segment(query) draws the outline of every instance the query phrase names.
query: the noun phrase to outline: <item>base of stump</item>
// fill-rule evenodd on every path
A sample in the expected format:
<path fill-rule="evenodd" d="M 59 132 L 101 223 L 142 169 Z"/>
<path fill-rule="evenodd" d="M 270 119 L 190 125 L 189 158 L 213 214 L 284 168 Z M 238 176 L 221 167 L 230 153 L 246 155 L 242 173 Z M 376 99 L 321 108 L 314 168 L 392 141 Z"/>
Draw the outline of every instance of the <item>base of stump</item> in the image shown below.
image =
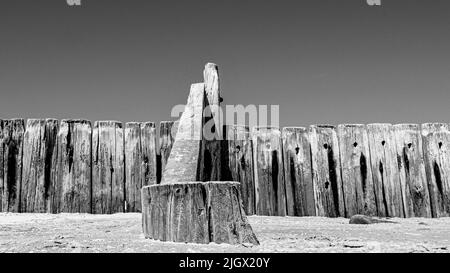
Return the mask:
<path fill-rule="evenodd" d="M 260 245 L 248 221 L 242 206 L 238 182 L 183 182 L 181 183 L 171 183 L 147 186 L 142 188 L 142 211 L 143 231 L 146 238 L 164 241 L 195 243 L 206 244 L 212 242 L 218 243 L 239 244 L 247 243 Z"/>

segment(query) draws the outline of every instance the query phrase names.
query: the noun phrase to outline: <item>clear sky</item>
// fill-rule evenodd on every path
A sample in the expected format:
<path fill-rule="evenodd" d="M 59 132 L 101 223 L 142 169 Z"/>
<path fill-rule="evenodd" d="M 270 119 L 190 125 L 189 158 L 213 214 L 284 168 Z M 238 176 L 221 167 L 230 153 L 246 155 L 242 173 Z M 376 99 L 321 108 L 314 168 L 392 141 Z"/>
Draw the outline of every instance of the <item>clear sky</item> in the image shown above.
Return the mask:
<path fill-rule="evenodd" d="M 69 7 L 64 0 L 33 1 L 13 0 L 0 3 L 0 118 L 83 118 L 92 120 L 153 121 L 170 120 L 170 110 L 175 104 L 185 103 L 191 83 L 202 81 L 203 65 L 209 61 L 217 63 L 220 70 L 222 95 L 226 104 L 280 104 L 280 122 L 282 126 L 303 126 L 316 123 L 332 123 L 411 122 L 418 123 L 433 121 L 450 122 L 450 1 L 383 0 L 380 7 L 369 7 L 364 0 L 313 0 L 305 1 L 215 0 L 143 1 L 123 0 L 82 0 L 82 7 Z"/>

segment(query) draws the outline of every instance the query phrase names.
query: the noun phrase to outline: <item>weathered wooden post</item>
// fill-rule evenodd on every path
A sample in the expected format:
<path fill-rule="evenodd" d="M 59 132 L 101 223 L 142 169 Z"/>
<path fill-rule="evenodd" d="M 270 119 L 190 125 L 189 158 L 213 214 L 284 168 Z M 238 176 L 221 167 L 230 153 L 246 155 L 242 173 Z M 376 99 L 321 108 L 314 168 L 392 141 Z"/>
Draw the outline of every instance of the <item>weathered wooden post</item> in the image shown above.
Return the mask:
<path fill-rule="evenodd" d="M 3 142 L 3 120 L 0 119 L 0 212 L 3 212 L 3 202 L 4 182 L 4 171 L 3 167 L 4 165 Z"/>
<path fill-rule="evenodd" d="M 254 127 L 252 131 L 254 166 L 255 193 L 256 211 L 258 215 L 279 216 L 286 216 L 286 187 L 284 177 L 284 171 L 282 157 L 282 150 L 281 133 L 278 128 L 268 127 Z"/>
<path fill-rule="evenodd" d="M 446 217 L 450 216 L 450 144 L 450 133 L 449 125 L 445 123 L 426 123 L 422 125 L 422 131 L 425 163 L 425 167 L 428 184 L 431 203 L 432 217 Z"/>
<path fill-rule="evenodd" d="M 284 167 L 286 186 L 287 214 L 291 216 L 315 216 L 315 209 L 314 194 L 311 163 L 311 149 L 307 129 L 303 127 L 286 127 L 282 129 Z"/>
<path fill-rule="evenodd" d="M 316 213 L 317 216 L 333 217 L 345 216 L 345 205 L 344 201 L 340 165 L 338 140 L 335 126 L 331 125 L 313 125 L 309 127 L 311 147 L 311 154 L 313 177 L 313 181 L 315 197 Z"/>
<path fill-rule="evenodd" d="M 60 123 L 60 126 L 56 141 L 56 148 L 53 153 L 51 175 L 50 197 L 49 204 L 49 211 L 53 213 L 67 212 L 68 213 L 91 213 L 91 141 L 92 131 L 91 122 L 87 120 L 62 119 Z"/>
<path fill-rule="evenodd" d="M 393 126 L 394 134 L 395 134 L 397 155 L 400 173 L 401 190 L 403 201 L 405 217 L 431 217 L 430 199 L 426 177 L 425 167 L 423 154 L 422 139 L 419 125 L 415 124 L 398 124 Z"/>
<path fill-rule="evenodd" d="M 241 204 L 241 200 L 238 182 L 197 182 L 202 168 L 200 156 L 204 117 L 203 113 L 206 97 L 205 84 L 192 84 L 185 110 L 180 119 L 177 134 L 168 160 L 162 176 L 161 184 L 142 187 L 142 212 L 143 229 L 145 237 L 167 241 L 205 243 L 213 242 L 234 244 L 241 243 L 248 243 L 259 244 L 248 222 Z"/>
<path fill-rule="evenodd" d="M 248 126 L 234 125 L 228 125 L 226 128 L 226 137 L 228 145 L 228 159 L 229 169 L 232 181 L 240 182 L 240 187 L 243 206 L 247 215 L 252 215 L 256 213 L 255 208 L 255 190 L 253 164 L 252 143 Z"/>
<path fill-rule="evenodd" d="M 8 120 L 4 120 L 3 124 L 3 185 L 2 208 L 3 212 L 20 212 L 20 191 L 22 179 L 22 161 L 23 145 L 24 123 L 24 119 L 12 119 Z"/>
<path fill-rule="evenodd" d="M 396 143 L 391 124 L 385 124 L 378 123 L 374 124 L 368 124 L 367 127 L 371 157 L 371 163 L 375 193 L 377 205 L 378 216 L 383 217 L 404 217 L 403 202 L 401 194 L 401 189 L 399 169 L 397 158 Z"/>
<path fill-rule="evenodd" d="M 368 137 L 365 125 L 359 124 L 343 124 L 338 126 L 337 131 L 339 144 L 343 189 L 343 194 L 345 199 L 346 217 L 350 217 L 356 214 L 361 214 L 373 216 L 377 215 L 377 210 L 375 197 L 370 159 L 370 154 Z"/>
<path fill-rule="evenodd" d="M 122 123 L 117 121 L 96 121 L 94 125 L 92 145 L 92 170 L 92 213 L 107 214 L 120 212 L 124 212 L 125 207 L 124 178 L 124 132 Z"/>
<path fill-rule="evenodd" d="M 128 122 L 125 126 L 125 200 L 126 204 L 125 209 L 126 212 L 141 212 L 141 188 L 147 185 L 156 184 L 156 145 L 155 124 L 151 122 L 142 123 L 138 122 Z"/>
<path fill-rule="evenodd" d="M 174 122 L 175 121 L 161 121 L 160 123 L 159 130 L 160 128 L 159 137 L 159 141 L 161 160 L 161 173 L 164 172 L 165 167 L 171 151 L 173 143 L 175 139 L 171 133 Z"/>
<path fill-rule="evenodd" d="M 51 171 L 53 167 L 52 160 L 53 155 L 56 150 L 56 141 L 59 125 L 58 121 L 54 119 L 28 119 L 23 142 L 23 160 L 22 181 L 20 202 L 21 212 L 49 212 L 48 206 L 51 199 Z"/>

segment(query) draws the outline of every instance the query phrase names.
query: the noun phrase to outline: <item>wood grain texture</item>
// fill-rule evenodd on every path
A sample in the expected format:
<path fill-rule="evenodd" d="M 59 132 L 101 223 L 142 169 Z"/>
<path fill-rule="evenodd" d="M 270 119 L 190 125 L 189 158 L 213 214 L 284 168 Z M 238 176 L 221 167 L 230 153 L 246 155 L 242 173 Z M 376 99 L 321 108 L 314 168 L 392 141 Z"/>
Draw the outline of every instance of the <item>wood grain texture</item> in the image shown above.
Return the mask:
<path fill-rule="evenodd" d="M 51 171 L 53 167 L 52 160 L 53 154 L 56 149 L 56 141 L 59 125 L 58 121 L 54 119 L 28 119 L 26 129 L 24 134 L 23 149 L 23 159 L 22 180 L 20 204 L 21 212 L 32 212 L 41 213 L 49 211 L 49 203 L 51 199 Z"/>
<path fill-rule="evenodd" d="M 235 182 L 187 182 L 183 183 L 171 183 L 142 187 L 143 225 L 144 237 L 164 241 L 199 243 L 206 244 L 212 242 L 219 243 L 240 244 L 244 243 L 259 244 L 248 222 L 244 211 L 241 206 L 240 193 L 238 189 L 239 184 Z"/>
<path fill-rule="evenodd" d="M 4 152 L 3 137 L 4 139 L 3 132 L 3 121 L 4 120 L 0 119 L 0 212 L 3 212 L 3 205 L 4 185 Z"/>
<path fill-rule="evenodd" d="M 129 122 L 125 124 L 125 203 L 126 201 L 125 210 L 127 212 L 139 212 L 141 208 L 141 200 L 140 196 L 142 185 L 144 179 L 141 170 L 142 166 L 144 163 L 142 150 L 141 131 L 141 123 L 137 122 Z"/>
<path fill-rule="evenodd" d="M 315 216 L 315 208 L 314 193 L 311 160 L 311 148 L 308 135 L 308 130 L 304 127 L 285 127 L 282 131 L 284 168 L 286 184 L 287 214 L 290 216 Z"/>
<path fill-rule="evenodd" d="M 226 127 L 227 137 L 226 136 L 228 146 L 227 148 L 228 160 L 224 160 L 224 162 L 228 162 L 231 179 L 233 181 L 240 182 L 241 195 L 243 203 L 243 207 L 247 215 L 252 215 L 256 213 L 255 208 L 255 188 L 253 166 L 253 147 L 249 129 L 247 126 L 231 125 Z"/>
<path fill-rule="evenodd" d="M 309 129 L 310 140 L 311 144 L 311 154 L 313 177 L 314 193 L 317 216 L 334 217 L 345 216 L 345 207 L 341 175 L 338 141 L 336 131 L 336 127 L 331 125 L 312 125 Z"/>
<path fill-rule="evenodd" d="M 141 125 L 141 132 L 142 150 L 143 164 L 141 164 L 141 171 L 143 179 L 142 186 L 152 185 L 157 183 L 157 143 L 156 126 L 154 122 L 143 122 Z"/>
<path fill-rule="evenodd" d="M 92 154 L 92 166 L 93 170 L 92 177 L 92 213 L 107 214 L 120 212 L 124 212 L 125 204 L 124 183 L 125 185 L 124 158 L 124 132 L 122 123 L 117 121 L 96 121 L 93 129 Z"/>
<path fill-rule="evenodd" d="M 173 134 L 172 133 L 172 128 L 174 124 L 174 121 L 162 121 L 160 122 L 159 131 L 159 141 L 161 160 L 161 172 L 164 172 L 165 167 L 171 151 L 175 138 Z"/>
<path fill-rule="evenodd" d="M 448 124 L 440 123 L 426 123 L 422 125 L 422 132 L 424 157 L 426 174 L 430 197 L 431 209 L 433 217 L 446 217 L 450 216 L 450 133 Z"/>
<path fill-rule="evenodd" d="M 356 214 L 361 214 L 373 216 L 377 216 L 377 210 L 373 185 L 373 180 L 370 159 L 369 141 L 365 125 L 359 124 L 342 124 L 337 126 L 337 132 L 339 144 L 341 168 L 343 188 L 343 194 L 345 199 L 346 217 L 349 218 Z"/>
<path fill-rule="evenodd" d="M 92 131 L 91 122 L 87 120 L 62 119 L 60 123 L 60 127 L 56 139 L 56 151 L 53 152 L 51 173 L 49 211 L 53 213 L 58 213 L 62 212 L 71 213 L 91 213 L 91 143 Z"/>
<path fill-rule="evenodd" d="M 396 146 L 398 162 L 400 174 L 401 190 L 405 215 L 405 217 L 431 217 L 430 198 L 428 188 L 424 161 L 422 139 L 420 127 L 418 124 L 398 124 L 393 126 L 396 142 Z"/>
<path fill-rule="evenodd" d="M 255 190 L 255 195 L 256 211 L 257 215 L 282 216 L 286 216 L 286 186 L 285 186 L 282 150 L 281 133 L 278 128 L 264 127 L 255 127 L 252 131 L 254 172 Z"/>
<path fill-rule="evenodd" d="M 22 164 L 23 142 L 23 137 L 25 125 L 23 119 L 11 119 L 9 120 L 4 120 L 3 123 L 3 184 L 2 209 L 3 212 L 20 212 L 20 191 L 22 179 Z"/>
<path fill-rule="evenodd" d="M 383 217 L 404 217 L 403 200 L 401 193 L 401 185 L 399 167 L 397 159 L 396 141 L 391 124 L 383 123 L 385 124 L 379 123 L 375 124 L 368 124 L 367 127 L 371 157 L 371 161 L 374 185 L 377 206 L 378 216 Z"/>

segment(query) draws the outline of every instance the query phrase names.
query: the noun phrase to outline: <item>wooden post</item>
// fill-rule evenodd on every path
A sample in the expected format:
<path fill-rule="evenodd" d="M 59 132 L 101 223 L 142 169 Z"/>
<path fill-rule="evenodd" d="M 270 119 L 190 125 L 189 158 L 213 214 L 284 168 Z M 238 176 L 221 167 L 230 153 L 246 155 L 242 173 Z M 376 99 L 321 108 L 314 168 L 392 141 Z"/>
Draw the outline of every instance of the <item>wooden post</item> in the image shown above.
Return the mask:
<path fill-rule="evenodd" d="M 365 125 L 357 124 L 343 124 L 338 126 L 337 131 L 340 150 L 340 157 L 343 188 L 343 194 L 345 199 L 346 215 L 349 218 L 356 214 L 361 214 L 373 216 L 377 215 L 375 196 L 373 184 L 368 137 Z"/>
<path fill-rule="evenodd" d="M 383 217 L 404 217 L 404 213 L 402 201 L 399 169 L 397 159 L 396 142 L 391 124 L 384 124 L 378 123 L 376 124 L 368 124 L 367 127 L 371 157 L 371 161 L 374 185 L 377 206 L 378 216 Z"/>
<path fill-rule="evenodd" d="M 20 212 L 20 191 L 22 179 L 22 161 L 23 145 L 24 123 L 24 119 L 12 119 L 3 121 L 3 187 L 2 208 L 3 212 Z"/>
<path fill-rule="evenodd" d="M 126 199 L 125 212 L 133 212 L 140 211 L 141 204 L 140 201 L 140 192 L 143 180 L 141 169 L 141 165 L 144 164 L 142 151 L 141 132 L 141 123 L 135 122 L 128 122 L 125 126 L 125 195 Z"/>
<path fill-rule="evenodd" d="M 0 212 L 3 212 L 3 204 L 4 186 L 4 156 L 3 131 L 3 120 L 0 119 Z"/>
<path fill-rule="evenodd" d="M 56 141 L 56 149 L 53 153 L 51 176 L 49 211 L 53 213 L 58 213 L 62 212 L 71 213 L 91 213 L 91 141 L 92 131 L 91 122 L 86 120 L 82 120 L 62 119 Z"/>
<path fill-rule="evenodd" d="M 339 146 L 335 126 L 331 125 L 313 125 L 309 127 L 310 133 L 311 153 L 315 199 L 316 211 L 316 216 L 334 217 L 345 216 L 345 205 L 344 201 L 342 183 L 339 154 Z"/>
<path fill-rule="evenodd" d="M 22 180 L 20 204 L 21 212 L 34 212 L 39 213 L 48 212 L 48 205 L 50 201 L 51 183 L 52 158 L 55 150 L 56 139 L 58 131 L 58 121 L 54 119 L 28 119 L 23 144 L 23 161 Z"/>
<path fill-rule="evenodd" d="M 256 212 L 258 215 L 281 216 L 286 216 L 286 188 L 284 178 L 284 171 L 282 157 L 282 151 L 281 134 L 279 129 L 270 127 L 254 127 L 252 131 L 254 166 L 255 194 Z"/>
<path fill-rule="evenodd" d="M 165 241 L 197 243 L 206 244 L 212 242 L 217 243 L 240 244 L 247 243 L 259 245 L 240 203 L 239 183 L 235 182 L 187 182 L 185 183 L 169 183 L 149 186 L 142 189 L 143 209 L 143 228 L 145 237 Z"/>
<path fill-rule="evenodd" d="M 159 139 L 160 143 L 161 167 L 161 173 L 165 171 L 164 170 L 172 148 L 172 146 L 175 140 L 172 133 L 172 129 L 174 122 L 175 121 L 162 121 L 161 120 L 159 130 L 160 128 Z"/>
<path fill-rule="evenodd" d="M 423 154 L 422 139 L 419 125 L 415 124 L 398 124 L 393 126 L 396 142 L 397 155 L 400 173 L 401 190 L 403 201 L 405 217 L 431 217 L 430 199 L 426 177 L 425 167 Z"/>
<path fill-rule="evenodd" d="M 120 212 L 124 212 L 125 203 L 124 182 L 124 138 L 123 136 L 124 132 L 122 123 L 117 121 L 96 121 L 93 128 L 92 155 L 93 172 L 92 179 L 92 213 L 107 214 Z"/>
<path fill-rule="evenodd" d="M 227 149 L 228 153 L 228 162 L 230 174 L 232 180 L 240 183 L 241 195 L 244 209 L 247 215 L 252 215 L 256 213 L 255 208 L 255 190 L 253 166 L 252 143 L 248 126 L 229 125 L 225 128 L 227 133 L 226 137 L 228 145 Z"/>
<path fill-rule="evenodd" d="M 316 216 L 315 209 L 314 194 L 311 164 L 311 149 L 307 129 L 303 127 L 286 127 L 282 129 L 284 167 L 286 186 L 287 210 L 289 216 Z"/>
<path fill-rule="evenodd" d="M 143 180 L 142 182 L 142 186 L 152 185 L 157 183 L 157 151 L 156 147 L 157 143 L 156 130 L 156 126 L 154 122 L 145 122 L 141 124 L 141 134 L 142 148 L 143 164 L 141 164 L 141 171 Z"/>
<path fill-rule="evenodd" d="M 450 216 L 450 144 L 450 133 L 448 124 L 440 123 L 424 123 L 422 127 L 423 144 L 424 148 L 425 167 L 429 190 L 432 214 L 433 217 L 446 217 Z"/>

